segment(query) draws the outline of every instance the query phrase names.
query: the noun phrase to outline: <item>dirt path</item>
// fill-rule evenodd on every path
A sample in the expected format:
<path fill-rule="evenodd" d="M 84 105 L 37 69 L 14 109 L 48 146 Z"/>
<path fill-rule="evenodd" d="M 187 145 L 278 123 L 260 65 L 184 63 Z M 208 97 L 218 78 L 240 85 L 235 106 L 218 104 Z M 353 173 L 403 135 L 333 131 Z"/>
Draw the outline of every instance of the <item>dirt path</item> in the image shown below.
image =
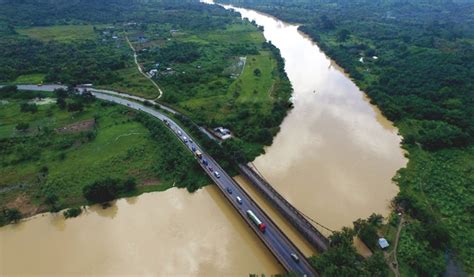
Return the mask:
<path fill-rule="evenodd" d="M 398 263 L 397 256 L 397 249 L 401 230 L 403 226 L 405 221 L 404 222 L 403 214 L 400 218 L 400 221 L 397 228 L 397 231 L 394 244 L 394 247 L 392 251 L 388 253 L 384 253 L 384 255 L 389 266 L 392 271 L 395 275 L 396 277 L 400 276 Z M 393 253 L 393 262 L 390 258 L 390 255 L 391 257 Z"/>
<path fill-rule="evenodd" d="M 125 37 L 127 42 L 129 46 L 132 50 L 134 54 L 134 61 L 140 73 L 151 82 L 156 87 L 159 92 L 159 96 L 155 99 L 154 100 L 160 99 L 162 97 L 163 93 L 163 92 L 159 86 L 153 81 L 151 77 L 150 77 L 145 73 L 144 73 L 142 68 L 138 62 L 136 50 L 135 49 L 130 41 L 126 35 Z"/>

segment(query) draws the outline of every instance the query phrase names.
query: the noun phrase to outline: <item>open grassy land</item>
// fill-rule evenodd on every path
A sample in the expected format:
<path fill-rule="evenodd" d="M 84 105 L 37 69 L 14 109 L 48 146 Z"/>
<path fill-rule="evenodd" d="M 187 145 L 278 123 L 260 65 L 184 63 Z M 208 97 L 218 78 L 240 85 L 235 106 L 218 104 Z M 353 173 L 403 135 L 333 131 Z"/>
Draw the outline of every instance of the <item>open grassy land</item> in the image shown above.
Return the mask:
<path fill-rule="evenodd" d="M 45 74 L 44 74 L 38 73 L 40 74 L 28 74 L 22 75 L 16 78 L 11 84 L 38 84 L 43 83 L 45 76 Z"/>
<path fill-rule="evenodd" d="M 283 69 L 283 62 L 277 49 L 265 41 L 261 31 L 248 21 L 242 21 L 238 14 L 215 5 L 208 5 L 193 1 L 153 1 L 144 3 L 119 0 L 70 2 L 65 0 L 57 0 L 54 5 L 50 3 L 11 2 L 0 10 L 0 33 L 4 39 L 0 40 L 0 83 L 36 82 L 60 82 L 64 84 L 92 83 L 96 87 L 113 89 L 155 100 L 159 93 L 146 78 L 140 74 L 134 64 L 133 53 L 125 40 L 129 38 L 138 54 L 138 60 L 144 70 L 150 74 L 162 89 L 165 95 L 159 100 L 172 106 L 193 119 L 196 123 L 211 128 L 221 126 L 229 128 L 237 139 L 228 143 L 237 145 L 243 149 L 245 158 L 250 161 L 263 151 L 263 145 L 269 145 L 290 106 L 289 100 L 292 89 Z"/>
<path fill-rule="evenodd" d="M 83 195 L 83 188 L 99 180 L 110 178 L 117 180 L 136 179 L 137 189 L 127 194 L 136 194 L 144 191 L 163 190 L 184 179 L 196 188 L 209 182 L 199 169 L 195 170 L 190 164 L 194 159 L 179 143 L 175 144 L 169 142 L 173 135 L 163 126 L 150 125 L 163 123 L 143 116 L 137 122 L 137 113 L 122 107 L 98 101 L 84 103 L 82 110 L 71 111 L 80 99 L 68 97 L 64 109 L 55 103 L 36 105 L 36 110 L 25 111 L 25 104 L 33 100 L 10 98 L 2 100 L 0 112 L 0 152 L 0 208 L 18 208 L 23 215 L 31 215 L 41 211 L 52 209 L 51 204 L 56 209 L 78 205 L 87 203 Z M 179 171 L 180 163 L 184 158 L 186 171 L 181 171 L 186 177 L 176 175 L 175 171 Z M 164 165 L 165 156 L 173 161 L 174 168 Z M 161 128 L 162 135 L 158 136 L 152 134 Z M 176 148 L 172 151 L 167 150 L 167 146 Z M 51 197 L 56 200 L 52 203 L 48 202 Z"/>
<path fill-rule="evenodd" d="M 154 99 L 160 95 L 157 90 L 150 81 L 141 74 L 134 63 L 132 63 L 126 68 L 122 69 L 115 72 L 117 74 L 118 78 L 116 82 L 105 85 L 97 86 L 97 87 L 101 88 L 114 90 L 120 92 L 136 95 L 145 98 L 150 99 Z"/>
<path fill-rule="evenodd" d="M 35 39 L 47 42 L 49 41 L 68 42 L 72 42 L 78 40 L 97 39 L 97 34 L 94 30 L 94 26 L 90 25 L 58 25 L 56 26 L 36 27 L 20 29 L 16 29 L 17 32 Z"/>
<path fill-rule="evenodd" d="M 263 151 L 262 144 L 270 144 L 273 136 L 278 130 L 277 126 L 286 112 L 291 91 L 291 87 L 282 69 L 283 63 L 277 50 L 271 45 L 267 44 L 260 30 L 251 23 L 239 20 L 220 29 L 205 31 L 165 29 L 164 35 L 156 36 L 156 27 L 148 27 L 152 31 L 139 33 L 135 28 L 128 28 L 127 33 L 136 49 L 140 49 L 139 60 L 146 71 L 154 72 L 154 78 L 164 91 L 163 101 L 179 110 L 201 125 L 210 127 L 225 126 L 231 129 L 236 137 L 236 143 L 243 148 L 245 157 L 250 160 Z"/>

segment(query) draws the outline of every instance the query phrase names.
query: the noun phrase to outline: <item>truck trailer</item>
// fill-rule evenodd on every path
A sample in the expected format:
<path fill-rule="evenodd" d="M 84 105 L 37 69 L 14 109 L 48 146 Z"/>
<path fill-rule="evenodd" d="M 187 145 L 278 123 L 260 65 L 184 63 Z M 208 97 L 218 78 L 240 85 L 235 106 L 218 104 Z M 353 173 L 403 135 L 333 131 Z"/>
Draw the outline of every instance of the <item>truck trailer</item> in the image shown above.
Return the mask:
<path fill-rule="evenodd" d="M 250 210 L 247 210 L 246 212 L 248 217 L 258 226 L 259 230 L 263 233 L 265 233 L 266 225 L 260 221 L 258 217 Z"/>

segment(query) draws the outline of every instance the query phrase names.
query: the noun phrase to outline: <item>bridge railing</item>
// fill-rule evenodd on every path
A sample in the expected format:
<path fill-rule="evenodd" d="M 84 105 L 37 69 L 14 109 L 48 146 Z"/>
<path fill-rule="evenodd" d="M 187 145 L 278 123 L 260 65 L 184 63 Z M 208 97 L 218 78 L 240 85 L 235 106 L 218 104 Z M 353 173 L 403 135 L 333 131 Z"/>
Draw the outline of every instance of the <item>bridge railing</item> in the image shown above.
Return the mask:
<path fill-rule="evenodd" d="M 290 223 L 298 230 L 305 239 L 319 251 L 323 252 L 327 250 L 329 246 L 329 240 L 312 224 L 290 203 L 280 194 L 265 180 L 251 168 L 247 165 L 239 164 L 239 168 L 242 175 L 248 179 L 264 196 L 285 218 Z"/>

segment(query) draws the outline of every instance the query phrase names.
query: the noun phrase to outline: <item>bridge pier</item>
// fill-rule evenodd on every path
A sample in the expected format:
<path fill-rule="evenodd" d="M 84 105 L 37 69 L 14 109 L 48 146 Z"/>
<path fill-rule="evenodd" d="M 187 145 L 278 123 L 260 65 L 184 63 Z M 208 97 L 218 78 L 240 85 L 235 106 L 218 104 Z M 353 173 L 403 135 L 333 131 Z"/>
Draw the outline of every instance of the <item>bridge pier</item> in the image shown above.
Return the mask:
<path fill-rule="evenodd" d="M 329 247 L 329 240 L 315 227 L 290 203 L 281 195 L 265 180 L 254 170 L 246 164 L 239 164 L 238 166 L 241 174 L 255 187 L 288 222 L 292 224 L 295 228 L 317 251 L 322 252 L 326 251 Z"/>

